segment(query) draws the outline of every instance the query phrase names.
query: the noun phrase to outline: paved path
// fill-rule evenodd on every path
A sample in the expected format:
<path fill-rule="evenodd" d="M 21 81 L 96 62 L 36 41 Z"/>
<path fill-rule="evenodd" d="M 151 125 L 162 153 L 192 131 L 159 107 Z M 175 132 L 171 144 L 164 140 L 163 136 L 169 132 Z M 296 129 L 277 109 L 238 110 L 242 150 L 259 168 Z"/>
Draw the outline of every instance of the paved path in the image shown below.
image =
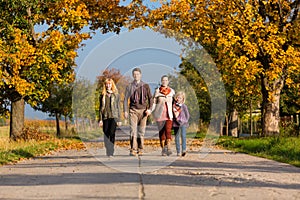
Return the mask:
<path fill-rule="evenodd" d="M 150 151 L 141 157 L 128 157 L 128 151 L 117 147 L 116 154 L 112 159 L 102 155 L 103 150 L 94 147 L 87 150 L 77 151 L 73 150 L 58 152 L 52 155 L 37 158 L 20 162 L 17 164 L 0 167 L 0 200 L 30 200 L 37 199 L 56 200 L 63 199 L 67 200 L 90 199 L 183 199 L 220 199 L 225 200 L 230 199 L 253 199 L 258 200 L 281 199 L 300 199 L 300 169 L 289 165 L 247 155 L 223 150 L 214 149 L 206 156 L 200 156 L 199 151 L 189 152 L 187 156 L 179 158 L 174 155 L 167 157 L 160 156 L 158 151 Z"/>

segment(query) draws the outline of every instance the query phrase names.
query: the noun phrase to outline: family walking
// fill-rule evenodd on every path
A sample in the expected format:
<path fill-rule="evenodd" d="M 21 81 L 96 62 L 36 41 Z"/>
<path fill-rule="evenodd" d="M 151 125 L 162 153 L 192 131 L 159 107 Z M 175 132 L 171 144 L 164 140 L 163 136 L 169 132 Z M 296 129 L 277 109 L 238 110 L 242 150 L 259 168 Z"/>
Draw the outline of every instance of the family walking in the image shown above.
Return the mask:
<path fill-rule="evenodd" d="M 165 75 L 161 77 L 161 85 L 155 91 L 153 97 L 149 85 L 141 80 L 142 76 L 141 68 L 133 68 L 132 73 L 133 81 L 126 87 L 123 105 L 124 117 L 129 120 L 130 132 L 130 150 L 129 154 L 132 156 L 139 155 L 143 155 L 144 151 L 144 139 L 147 122 L 147 119 L 151 114 L 156 122 L 158 130 L 162 156 L 172 155 L 171 147 L 172 133 L 172 129 L 174 130 L 177 156 L 186 156 L 186 129 L 190 115 L 187 107 L 185 104 L 185 93 L 181 92 L 175 93 L 174 89 L 170 88 L 168 76 Z M 113 156 L 114 152 L 114 147 L 116 127 L 117 126 L 121 125 L 120 118 L 120 97 L 117 89 L 112 79 L 107 79 L 104 83 L 102 93 L 100 97 L 99 122 L 99 126 L 103 126 L 104 138 L 104 142 L 107 156 Z"/>

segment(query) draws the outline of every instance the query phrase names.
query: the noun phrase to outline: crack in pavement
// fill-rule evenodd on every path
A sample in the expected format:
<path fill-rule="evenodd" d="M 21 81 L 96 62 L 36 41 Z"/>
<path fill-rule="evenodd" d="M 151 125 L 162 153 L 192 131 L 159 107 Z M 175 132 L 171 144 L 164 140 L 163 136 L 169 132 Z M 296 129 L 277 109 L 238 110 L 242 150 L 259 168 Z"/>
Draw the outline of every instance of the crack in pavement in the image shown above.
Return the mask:
<path fill-rule="evenodd" d="M 144 200 L 145 198 L 145 190 L 143 180 L 143 173 L 139 173 L 139 198 L 140 200 Z M 139 169 L 140 169 L 142 165 L 141 162 L 141 156 L 138 156 L 139 164 Z"/>

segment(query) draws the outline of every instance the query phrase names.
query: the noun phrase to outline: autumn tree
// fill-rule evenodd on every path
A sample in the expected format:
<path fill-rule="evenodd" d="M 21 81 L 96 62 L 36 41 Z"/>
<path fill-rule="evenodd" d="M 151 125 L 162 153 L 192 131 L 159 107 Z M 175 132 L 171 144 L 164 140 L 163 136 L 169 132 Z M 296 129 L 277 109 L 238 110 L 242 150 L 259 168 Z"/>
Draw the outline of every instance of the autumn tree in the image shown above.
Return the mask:
<path fill-rule="evenodd" d="M 238 1 L 228 0 L 211 0 L 207 1 L 197 0 L 173 0 L 162 2 L 162 6 L 156 9 L 149 10 L 144 24 L 157 30 L 169 29 L 168 37 L 176 37 L 179 33 L 202 45 L 212 57 L 216 63 L 218 68 L 222 74 L 224 82 L 235 86 L 232 88 L 235 95 L 240 95 L 246 92 L 250 94 L 258 88 L 259 88 L 262 95 L 262 128 L 263 135 L 273 135 L 279 133 L 279 108 L 280 96 L 283 86 L 293 84 L 293 80 L 291 76 L 299 73 L 300 57 L 299 49 L 300 41 L 299 32 L 300 34 L 299 6 L 300 2 L 297 0 L 242 0 Z M 177 37 L 179 41 L 183 38 Z M 259 87 L 256 83 L 260 83 Z"/>
<path fill-rule="evenodd" d="M 49 86 L 54 82 L 71 82 L 74 77 L 72 71 L 75 64 L 74 59 L 77 54 L 75 50 L 79 48 L 79 45 L 83 39 L 88 39 L 88 34 L 78 32 L 82 27 L 88 23 L 88 17 L 85 5 L 76 1 L 29 1 L 25 0 L 19 1 L 12 0 L 10 1 L 1 1 L 0 15 L 2 20 L 0 30 L 1 37 L 0 42 L 0 55 L 1 77 L 2 81 L 0 87 L 4 89 L 7 96 L 11 103 L 10 137 L 14 139 L 20 134 L 24 125 L 24 103 L 26 100 L 29 104 L 34 105 L 39 101 L 46 99 L 49 95 Z M 42 32 L 36 33 L 34 27 L 43 23 L 47 24 L 46 30 Z"/>
<path fill-rule="evenodd" d="M 217 89 L 217 86 L 212 86 L 212 81 L 210 80 L 215 72 L 215 71 L 211 69 L 217 68 L 216 67 L 211 58 L 206 52 L 203 48 L 195 48 L 191 49 L 185 49 L 185 55 L 182 59 L 179 69 L 181 74 L 186 77 L 186 78 L 193 87 L 195 91 L 198 98 L 198 102 L 200 110 L 200 116 L 201 120 L 205 122 L 209 122 L 211 118 L 211 103 L 210 96 L 212 92 L 218 98 L 225 98 L 225 96 Z M 252 103 L 252 108 L 257 108 L 257 103 L 260 96 L 258 90 L 254 91 L 250 94 L 246 92 L 242 92 L 241 95 L 236 95 L 232 92 L 235 85 L 223 84 L 226 89 L 226 99 L 227 102 L 226 111 L 227 109 L 225 123 L 226 129 L 220 131 L 220 134 L 229 134 L 233 136 L 238 136 L 238 118 L 244 114 L 249 112 Z M 207 85 L 213 88 L 209 92 Z M 255 91 L 258 96 L 253 95 Z M 207 77 L 204 81 L 203 77 Z"/>
<path fill-rule="evenodd" d="M 129 15 L 135 15 L 134 11 L 137 7 L 134 2 L 126 6 L 120 6 L 118 0 L 103 0 L 99 1 L 91 0 L 47 0 L 41 1 L 19 0 L 10 0 L 8 1 L 0 1 L 0 33 L 1 37 L 0 42 L 0 75 L 1 81 L 0 86 L 11 103 L 10 137 L 14 139 L 20 134 L 24 125 L 24 101 L 34 106 L 39 101 L 45 100 L 49 95 L 49 88 L 54 82 L 59 84 L 62 82 L 68 83 L 74 81 L 73 70 L 77 54 L 76 50 L 80 47 L 83 40 L 88 39 L 91 35 L 82 31 L 84 27 L 88 27 L 92 30 L 100 30 L 103 34 L 110 31 L 119 32 L 124 21 L 128 19 Z M 43 31 L 35 32 L 36 26 L 43 26 Z"/>

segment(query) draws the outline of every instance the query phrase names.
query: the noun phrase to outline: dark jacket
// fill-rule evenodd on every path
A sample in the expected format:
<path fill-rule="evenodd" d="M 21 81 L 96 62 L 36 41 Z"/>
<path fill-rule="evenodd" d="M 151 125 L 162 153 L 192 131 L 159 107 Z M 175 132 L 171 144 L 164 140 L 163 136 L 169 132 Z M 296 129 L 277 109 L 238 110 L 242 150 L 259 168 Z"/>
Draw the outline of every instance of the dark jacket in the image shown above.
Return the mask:
<path fill-rule="evenodd" d="M 113 93 L 111 94 L 110 105 L 112 115 L 111 117 L 116 119 L 117 122 L 120 122 L 120 95 L 118 94 Z M 99 114 L 99 121 L 101 121 L 109 118 L 109 114 L 105 108 L 106 106 L 104 105 L 108 102 L 105 102 L 105 96 L 103 95 L 101 95 L 99 99 L 100 99 Z"/>
<path fill-rule="evenodd" d="M 124 112 L 127 112 L 128 110 L 128 99 L 129 101 L 129 108 L 144 109 L 144 110 L 148 109 L 151 110 L 153 103 L 152 95 L 150 89 L 149 85 L 141 81 L 136 86 L 134 82 L 130 83 L 127 87 L 125 92 L 124 105 Z M 135 99 L 136 96 L 138 96 L 138 99 Z"/>

